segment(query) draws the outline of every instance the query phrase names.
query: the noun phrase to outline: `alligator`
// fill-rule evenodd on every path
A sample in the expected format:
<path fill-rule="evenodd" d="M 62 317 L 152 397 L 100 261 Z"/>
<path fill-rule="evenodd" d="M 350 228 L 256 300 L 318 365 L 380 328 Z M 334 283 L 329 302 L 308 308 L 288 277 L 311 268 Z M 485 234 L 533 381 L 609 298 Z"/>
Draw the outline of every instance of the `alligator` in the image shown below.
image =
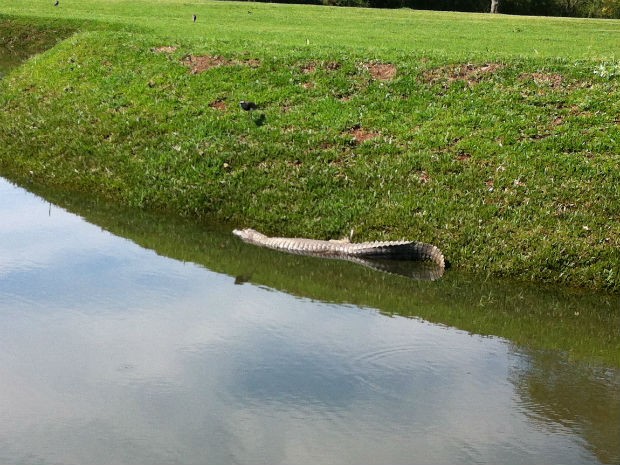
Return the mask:
<path fill-rule="evenodd" d="M 381 241 L 353 243 L 348 240 L 321 240 L 302 238 L 269 237 L 253 229 L 235 229 L 233 233 L 245 242 L 256 245 L 291 253 L 326 258 L 333 258 L 351 261 L 383 271 L 406 274 L 417 279 L 426 279 L 433 280 L 441 277 L 446 266 L 446 262 L 440 249 L 433 245 L 414 241 Z M 425 261 L 429 266 L 418 268 L 413 273 L 409 271 L 405 273 L 397 270 L 400 266 L 390 266 L 391 261 Z"/>

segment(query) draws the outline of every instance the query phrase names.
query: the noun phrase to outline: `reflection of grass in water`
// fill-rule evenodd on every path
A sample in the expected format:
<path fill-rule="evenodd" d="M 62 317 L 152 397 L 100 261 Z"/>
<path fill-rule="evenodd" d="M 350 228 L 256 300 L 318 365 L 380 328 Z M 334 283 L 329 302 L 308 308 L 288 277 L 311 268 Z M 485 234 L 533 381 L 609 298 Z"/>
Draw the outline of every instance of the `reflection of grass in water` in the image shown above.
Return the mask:
<path fill-rule="evenodd" d="M 210 228 L 177 219 L 135 211 L 124 211 L 105 203 L 85 202 L 75 197 L 49 193 L 46 197 L 106 229 L 166 256 L 203 265 L 214 271 L 230 275 L 239 281 L 263 285 L 303 297 L 338 303 L 346 303 L 377 309 L 384 314 L 420 318 L 435 323 L 451 326 L 477 334 L 503 337 L 522 347 L 562 351 L 570 358 L 587 360 L 620 368 L 620 296 L 586 293 L 570 290 L 486 280 L 469 275 L 448 271 L 440 281 L 422 282 L 371 270 L 352 263 L 286 254 L 245 244 L 235 238 L 228 227 Z"/>
<path fill-rule="evenodd" d="M 75 31 L 71 21 L 61 21 L 49 20 L 44 23 L 40 22 L 26 21 L 13 18 L 9 19 L 0 15 L 0 77 L 10 69 L 17 66 L 30 56 L 45 50 L 67 37 Z"/>
<path fill-rule="evenodd" d="M 0 79 L 11 69 L 19 65 L 22 60 L 20 57 L 6 53 L 6 49 L 0 48 Z"/>
<path fill-rule="evenodd" d="M 527 362 L 517 367 L 510 377 L 523 404 L 527 406 L 526 410 L 532 422 L 539 423 L 544 428 L 560 425 L 573 430 L 587 441 L 588 446 L 602 463 L 609 464 L 620 463 L 620 389 L 620 380 L 618 373 L 581 363 L 573 363 L 557 353 L 552 353 L 525 349 L 521 354 Z"/>

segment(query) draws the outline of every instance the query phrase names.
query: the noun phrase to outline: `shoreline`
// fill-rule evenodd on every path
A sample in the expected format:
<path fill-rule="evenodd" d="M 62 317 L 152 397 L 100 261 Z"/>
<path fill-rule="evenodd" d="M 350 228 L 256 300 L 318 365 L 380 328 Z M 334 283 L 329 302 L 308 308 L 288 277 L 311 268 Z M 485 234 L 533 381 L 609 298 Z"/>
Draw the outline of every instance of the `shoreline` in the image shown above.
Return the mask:
<path fill-rule="evenodd" d="M 416 240 L 438 245 L 455 268 L 478 274 L 617 293 L 620 289 L 620 192 L 620 131 L 612 101 L 620 101 L 620 80 L 596 74 L 597 65 L 614 72 L 609 62 L 489 56 L 487 60 L 474 61 L 421 51 L 410 53 L 376 52 L 369 57 L 357 49 L 312 48 L 308 50 L 274 45 L 163 39 L 155 34 L 108 30 L 102 25 L 100 30 L 81 30 L 10 73 L 0 84 L 0 173 L 17 183 L 41 185 L 70 192 L 86 192 L 130 207 L 167 211 L 199 221 L 213 217 L 241 227 L 253 227 L 269 234 L 326 239 L 341 237 L 354 228 L 357 240 Z M 237 106 L 240 100 L 257 101 L 258 111 L 246 112 Z"/>

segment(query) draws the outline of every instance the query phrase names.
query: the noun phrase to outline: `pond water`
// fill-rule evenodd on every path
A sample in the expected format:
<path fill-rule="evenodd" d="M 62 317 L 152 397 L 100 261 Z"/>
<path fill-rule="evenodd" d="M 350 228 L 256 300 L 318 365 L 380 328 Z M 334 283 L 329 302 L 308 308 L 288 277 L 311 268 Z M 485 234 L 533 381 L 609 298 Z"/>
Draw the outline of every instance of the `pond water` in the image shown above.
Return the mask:
<path fill-rule="evenodd" d="M 620 464 L 620 372 L 619 299 L 613 296 L 580 294 L 474 280 L 450 271 L 439 281 L 417 281 L 350 263 L 289 255 L 245 245 L 225 231 L 158 215 L 121 210 L 103 203 L 45 192 L 46 200 L 0 179 L 0 463 L 5 464 L 432 464 L 461 463 Z"/>
<path fill-rule="evenodd" d="M 11 69 L 18 65 L 22 60 L 20 57 L 15 57 L 5 54 L 0 53 L 0 79 L 2 79 L 7 72 Z"/>

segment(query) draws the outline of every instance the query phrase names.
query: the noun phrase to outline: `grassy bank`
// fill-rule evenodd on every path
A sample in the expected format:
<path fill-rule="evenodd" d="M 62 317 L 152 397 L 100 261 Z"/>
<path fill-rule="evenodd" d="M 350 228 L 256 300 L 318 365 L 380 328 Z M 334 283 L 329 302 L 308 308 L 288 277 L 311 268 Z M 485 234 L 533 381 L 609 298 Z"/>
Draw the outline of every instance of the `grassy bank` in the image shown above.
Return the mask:
<path fill-rule="evenodd" d="M 339 236 L 354 228 L 359 239 L 409 237 L 438 244 L 456 267 L 481 273 L 618 291 L 620 287 L 620 125 L 620 64 L 605 53 L 618 48 L 620 22 L 499 17 L 494 23 L 489 16 L 364 10 L 239 3 L 107 2 L 62 2 L 63 11 L 36 0 L 19 14 L 45 16 L 69 15 L 73 20 L 93 19 L 80 32 L 15 70 L 0 85 L 0 171 L 14 180 L 94 193 L 128 205 L 167 210 L 198 218 L 217 218 L 272 233 L 322 237 Z M 238 108 L 238 100 L 258 101 L 260 110 L 249 115 Z M 18 13 L 9 1 L 0 0 L 0 12 Z M 599 32 L 578 46 L 573 37 Z M 191 12 L 198 9 L 198 22 L 192 23 Z"/>

